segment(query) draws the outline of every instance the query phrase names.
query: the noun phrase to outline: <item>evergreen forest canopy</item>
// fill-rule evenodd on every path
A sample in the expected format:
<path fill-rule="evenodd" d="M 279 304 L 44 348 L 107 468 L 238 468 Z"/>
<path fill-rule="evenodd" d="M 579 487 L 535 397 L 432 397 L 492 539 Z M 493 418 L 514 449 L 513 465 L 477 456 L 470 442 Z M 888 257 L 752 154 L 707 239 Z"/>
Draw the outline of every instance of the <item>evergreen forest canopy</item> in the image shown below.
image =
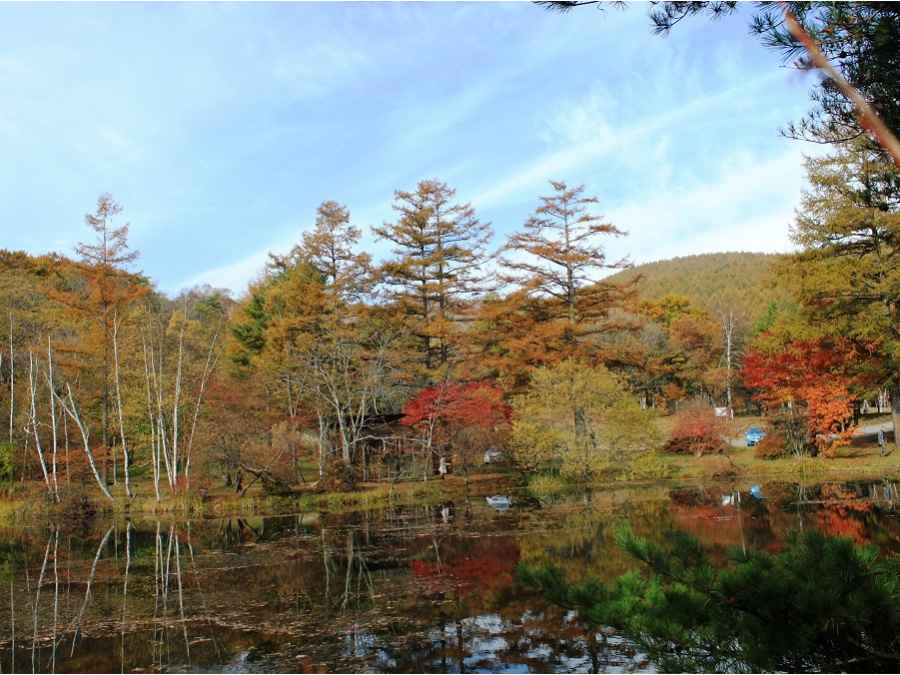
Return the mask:
<path fill-rule="evenodd" d="M 375 261 L 360 248 L 362 233 L 345 206 L 327 199 L 290 253 L 271 257 L 263 273 L 237 301 L 220 289 L 196 288 L 167 299 L 136 268 L 121 205 L 101 194 L 73 257 L 3 252 L 0 261 L 0 298 L 6 334 L 0 357 L 0 388 L 8 430 L 0 452 L 0 478 L 35 481 L 51 502 L 83 489 L 108 500 L 140 493 L 155 498 L 225 485 L 242 494 L 256 483 L 279 492 L 301 483 L 351 485 L 357 480 L 420 477 L 468 468 L 490 449 L 505 448 L 525 471 L 551 469 L 580 480 L 619 475 L 660 444 L 650 418 L 689 400 L 767 412 L 774 427 L 773 444 L 797 454 L 833 455 L 846 441 L 861 402 L 889 390 L 900 421 L 898 237 L 900 233 L 900 169 L 862 124 L 840 90 L 824 80 L 813 91 L 810 116 L 787 131 L 831 146 L 828 155 L 806 161 L 810 189 L 802 195 L 792 233 L 798 252 L 778 257 L 738 253 L 695 256 L 628 269 L 627 261 L 607 259 L 604 248 L 610 238 L 626 236 L 627 223 L 609 223 L 590 187 L 552 179 L 529 217 L 495 248 L 491 226 L 449 185 L 433 178 L 394 193 L 393 218 L 372 232 L 391 247 L 385 260 Z M 786 3 L 840 71 L 889 124 L 897 120 L 899 11 L 882 3 Z M 660 3 L 653 18 L 667 30 L 691 14 L 728 14 L 734 3 Z M 765 3 L 754 17 L 754 31 L 770 46 L 795 54 L 800 47 Z"/>

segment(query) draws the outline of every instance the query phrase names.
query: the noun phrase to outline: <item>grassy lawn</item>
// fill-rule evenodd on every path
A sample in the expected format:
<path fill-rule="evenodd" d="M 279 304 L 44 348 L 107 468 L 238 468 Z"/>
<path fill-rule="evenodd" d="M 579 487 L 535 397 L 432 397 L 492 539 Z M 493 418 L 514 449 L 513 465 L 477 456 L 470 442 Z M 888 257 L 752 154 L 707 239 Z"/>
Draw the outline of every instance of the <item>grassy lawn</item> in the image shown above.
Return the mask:
<path fill-rule="evenodd" d="M 869 444 L 843 448 L 836 458 L 814 457 L 797 458 L 788 457 L 771 460 L 761 459 L 755 456 L 754 448 L 732 447 L 722 455 L 713 455 L 698 457 L 686 455 L 660 455 L 662 464 L 666 467 L 666 476 L 670 478 L 691 479 L 725 478 L 734 475 L 744 478 L 785 478 L 792 479 L 809 477 L 827 479 L 876 478 L 884 476 L 900 477 L 900 453 L 894 451 L 883 457 L 879 455 L 878 445 Z"/>
<path fill-rule="evenodd" d="M 693 480 L 733 477 L 769 479 L 776 478 L 797 479 L 806 477 L 828 479 L 845 479 L 889 476 L 900 477 L 900 452 L 894 451 L 883 457 L 879 454 L 879 448 L 872 435 L 854 439 L 850 446 L 841 448 L 835 458 L 815 457 L 801 458 L 791 457 L 769 460 L 757 458 L 753 449 L 743 446 L 743 435 L 750 426 L 768 427 L 768 420 L 760 416 L 738 417 L 731 422 L 728 434 L 734 444 L 722 455 L 702 456 L 658 454 L 657 459 L 658 473 L 667 478 Z M 860 426 L 867 427 L 889 423 L 892 416 L 883 414 L 873 414 L 860 419 Z M 669 435 L 675 422 L 674 416 L 658 417 L 657 424 L 665 438 Z M 888 434 L 888 450 L 893 449 L 892 434 Z"/>

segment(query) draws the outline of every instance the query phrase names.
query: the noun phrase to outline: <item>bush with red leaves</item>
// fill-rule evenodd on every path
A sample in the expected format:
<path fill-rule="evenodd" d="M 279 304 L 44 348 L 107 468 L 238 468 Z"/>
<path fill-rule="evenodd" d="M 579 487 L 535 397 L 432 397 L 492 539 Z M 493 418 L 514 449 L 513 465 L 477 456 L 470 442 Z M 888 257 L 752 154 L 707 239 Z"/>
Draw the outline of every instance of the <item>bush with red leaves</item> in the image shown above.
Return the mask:
<path fill-rule="evenodd" d="M 692 454 L 696 456 L 722 453 L 727 446 L 726 440 L 728 429 L 728 425 L 724 418 L 715 416 L 713 409 L 703 406 L 693 406 L 677 412 L 674 428 L 668 441 L 663 448 L 664 452 L 683 454 Z"/>
<path fill-rule="evenodd" d="M 783 432 L 776 430 L 770 430 L 754 448 L 754 454 L 757 458 L 770 460 L 776 459 L 790 455 L 788 447 L 788 443 Z"/>

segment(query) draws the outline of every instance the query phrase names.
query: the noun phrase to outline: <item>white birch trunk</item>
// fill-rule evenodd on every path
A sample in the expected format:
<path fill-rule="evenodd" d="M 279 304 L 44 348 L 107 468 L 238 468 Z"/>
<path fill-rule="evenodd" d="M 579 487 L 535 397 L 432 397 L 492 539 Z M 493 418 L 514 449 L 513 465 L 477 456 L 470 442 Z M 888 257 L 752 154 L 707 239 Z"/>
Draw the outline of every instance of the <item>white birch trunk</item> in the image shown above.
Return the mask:
<path fill-rule="evenodd" d="M 159 490 L 160 474 L 159 451 L 157 440 L 156 427 L 154 419 L 151 386 L 150 368 L 148 359 L 146 341 L 142 333 L 142 342 L 145 370 L 145 379 L 147 400 L 148 420 L 150 424 L 151 438 L 151 466 L 153 474 L 153 481 L 156 500 L 158 503 L 161 499 Z"/>
<path fill-rule="evenodd" d="M 49 334 L 48 337 L 48 370 L 47 377 L 50 394 L 50 407 L 52 431 L 52 478 L 54 490 L 58 500 L 59 489 L 58 485 L 57 466 L 57 459 L 58 447 L 56 410 L 54 394 L 52 356 L 51 344 Z"/>
<path fill-rule="evenodd" d="M 113 320 L 113 343 L 114 365 L 114 380 L 116 396 L 116 402 L 121 444 L 123 455 L 123 469 L 126 493 L 129 499 L 133 498 L 133 495 L 130 484 L 130 461 L 125 434 L 123 416 L 120 382 L 120 373 L 117 340 L 118 328 L 120 324 L 116 310 Z"/>
<path fill-rule="evenodd" d="M 83 446 L 90 468 L 101 491 L 110 501 L 114 501 L 107 487 L 98 472 L 89 443 L 89 436 L 88 431 L 78 414 L 71 388 L 67 383 L 67 391 L 69 402 L 68 406 L 59 395 L 57 398 L 64 410 L 73 420 L 76 424 L 82 436 Z"/>
<path fill-rule="evenodd" d="M 193 441 L 204 392 L 207 380 L 213 369 L 214 369 L 218 359 L 217 355 L 213 359 L 215 346 L 218 336 L 218 329 L 211 341 L 204 370 L 202 375 L 197 399 L 194 411 L 188 442 L 186 453 L 185 472 L 185 478 L 188 490 L 190 486 L 190 471 Z"/>
<path fill-rule="evenodd" d="M 173 409 L 172 448 L 172 467 L 174 482 L 177 483 L 178 473 L 178 428 L 183 359 L 183 352 L 184 332 L 187 320 L 187 308 L 185 303 L 179 337 L 179 345 L 174 394 Z"/>
<path fill-rule="evenodd" d="M 35 442 L 35 448 L 40 464 L 44 481 L 47 487 L 48 493 L 58 501 L 58 496 L 54 493 L 49 476 L 40 441 L 37 422 L 36 403 L 36 385 L 34 375 L 34 361 L 33 354 L 29 351 L 29 385 L 30 395 L 31 425 Z"/>
<path fill-rule="evenodd" d="M 10 392 L 9 415 L 9 441 L 11 445 L 13 441 L 14 415 L 14 395 L 15 391 L 14 388 L 15 378 L 14 361 L 13 328 L 12 315 L 10 312 L 9 319 L 9 342 L 10 364 Z"/>

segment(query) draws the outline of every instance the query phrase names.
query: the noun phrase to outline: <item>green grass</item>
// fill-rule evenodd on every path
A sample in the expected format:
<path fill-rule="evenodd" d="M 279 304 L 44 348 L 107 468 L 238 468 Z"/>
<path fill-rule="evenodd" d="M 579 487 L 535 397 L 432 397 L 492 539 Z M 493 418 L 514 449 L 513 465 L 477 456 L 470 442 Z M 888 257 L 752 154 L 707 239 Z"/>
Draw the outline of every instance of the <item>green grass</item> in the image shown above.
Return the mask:
<path fill-rule="evenodd" d="M 466 489 L 464 480 L 458 477 L 453 479 L 381 484 L 365 484 L 357 491 L 319 493 L 301 489 L 295 493 L 281 496 L 265 494 L 256 486 L 242 496 L 227 488 L 211 491 L 203 498 L 196 492 L 177 495 L 164 494 L 161 500 L 157 501 L 151 485 L 140 482 L 134 486 L 135 497 L 129 501 L 121 492 L 121 485 L 114 490 L 114 500 L 110 502 L 89 486 L 64 494 L 62 503 L 58 504 L 48 500 L 42 482 L 17 483 L 9 488 L 5 497 L 0 499 L 0 523 L 15 524 L 30 522 L 50 516 L 63 516 L 77 512 L 74 506 L 84 493 L 97 513 L 136 518 L 149 518 L 163 516 L 221 517 L 239 515 L 266 515 L 307 510 L 316 510 L 326 512 L 344 512 L 375 509 L 398 504 L 436 504 Z"/>
<path fill-rule="evenodd" d="M 670 469 L 672 477 L 683 479 L 698 479 L 709 478 L 730 468 L 739 476 L 759 478 L 795 478 L 810 477 L 833 478 L 861 478 L 888 475 L 900 476 L 900 453 L 894 452 L 884 457 L 879 456 L 878 447 L 870 445 L 846 448 L 835 458 L 815 457 L 787 457 L 771 460 L 757 458 L 753 448 L 735 447 L 728 449 L 724 455 L 714 455 L 698 457 L 681 455 L 661 455 L 663 461 Z"/>

